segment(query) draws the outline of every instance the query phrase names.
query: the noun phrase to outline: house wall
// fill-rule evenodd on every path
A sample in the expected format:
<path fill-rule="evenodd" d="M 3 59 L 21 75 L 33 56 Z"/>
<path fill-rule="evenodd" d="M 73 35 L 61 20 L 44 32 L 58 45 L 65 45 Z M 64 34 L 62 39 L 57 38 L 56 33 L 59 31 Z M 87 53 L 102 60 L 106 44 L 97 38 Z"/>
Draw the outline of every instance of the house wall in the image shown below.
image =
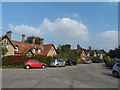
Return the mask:
<path fill-rule="evenodd" d="M 3 47 L 4 45 L 6 47 L 8 51 L 5 55 L 7 56 L 10 55 L 14 55 L 14 49 L 12 45 L 11 44 L 8 39 L 4 38 L 6 39 L 3 39 L 1 42 Z"/>
<path fill-rule="evenodd" d="M 86 54 L 83 50 L 82 52 L 79 56 L 80 59 L 85 61 L 86 59 Z"/>
<path fill-rule="evenodd" d="M 52 48 L 51 46 L 51 48 L 47 54 L 47 56 L 53 56 L 57 55 L 56 51 L 53 46 Z"/>
<path fill-rule="evenodd" d="M 8 51 L 6 54 L 6 56 L 10 55 L 14 55 L 14 49 L 12 45 L 7 45 L 6 47 Z"/>

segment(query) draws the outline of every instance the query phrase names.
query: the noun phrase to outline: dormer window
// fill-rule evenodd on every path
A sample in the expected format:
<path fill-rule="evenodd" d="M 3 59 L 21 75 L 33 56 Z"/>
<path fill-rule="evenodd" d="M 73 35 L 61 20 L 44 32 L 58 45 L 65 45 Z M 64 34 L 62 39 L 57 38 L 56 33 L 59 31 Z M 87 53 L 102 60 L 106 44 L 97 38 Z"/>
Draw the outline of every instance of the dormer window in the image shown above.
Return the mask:
<path fill-rule="evenodd" d="M 35 49 L 36 48 L 32 49 L 32 52 L 35 53 Z"/>
<path fill-rule="evenodd" d="M 42 50 L 38 49 L 38 53 L 42 52 L 40 51 Z"/>
<path fill-rule="evenodd" d="M 19 49 L 18 45 L 16 45 L 15 48 L 16 48 L 15 51 L 18 51 Z"/>

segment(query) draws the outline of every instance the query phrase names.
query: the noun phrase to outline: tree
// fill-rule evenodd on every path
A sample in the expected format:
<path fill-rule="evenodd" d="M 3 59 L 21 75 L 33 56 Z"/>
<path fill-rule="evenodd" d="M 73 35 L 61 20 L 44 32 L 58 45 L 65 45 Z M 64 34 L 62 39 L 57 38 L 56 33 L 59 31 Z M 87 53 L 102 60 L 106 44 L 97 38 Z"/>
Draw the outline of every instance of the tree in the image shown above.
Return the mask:
<path fill-rule="evenodd" d="M 31 37 L 26 37 L 28 38 L 24 41 L 27 43 L 32 43 L 33 37 L 35 36 L 29 36 Z M 40 40 L 41 40 L 39 37 L 35 37 L 35 44 L 40 44 Z"/>
<path fill-rule="evenodd" d="M 79 57 L 78 56 L 77 50 L 71 50 L 71 45 L 67 44 L 65 45 L 61 45 L 63 46 L 59 45 L 57 49 L 57 51 L 58 55 L 54 56 L 54 58 L 60 58 L 65 60 L 68 59 L 73 59 L 78 60 Z"/>
<path fill-rule="evenodd" d="M 112 58 L 120 58 L 120 45 L 119 47 L 114 49 L 114 50 L 111 49 L 108 53 L 108 55 Z"/>
<path fill-rule="evenodd" d="M 106 56 L 106 61 L 109 62 L 111 61 L 111 58 L 108 56 Z"/>

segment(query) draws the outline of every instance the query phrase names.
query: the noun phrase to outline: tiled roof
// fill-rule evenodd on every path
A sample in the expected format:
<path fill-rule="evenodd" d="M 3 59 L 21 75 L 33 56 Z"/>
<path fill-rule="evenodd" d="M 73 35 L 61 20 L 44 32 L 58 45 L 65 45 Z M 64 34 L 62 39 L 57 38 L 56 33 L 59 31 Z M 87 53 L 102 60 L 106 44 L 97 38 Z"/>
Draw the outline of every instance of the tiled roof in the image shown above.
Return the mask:
<path fill-rule="evenodd" d="M 48 55 L 47 54 L 53 45 L 54 44 L 46 44 L 48 45 L 44 45 L 44 55 Z"/>
<path fill-rule="evenodd" d="M 27 43 L 22 44 L 22 43 L 18 41 L 13 41 L 12 39 L 12 44 L 13 42 L 14 46 L 18 45 L 19 50 L 14 53 L 19 54 L 17 53 L 22 54 L 24 54 L 29 50 L 33 48 L 37 49 L 40 48 L 41 52 L 39 53 L 35 52 L 34 54 L 43 54 L 43 50 L 44 48 L 40 45 L 34 44 L 36 45 L 34 45 Z"/>

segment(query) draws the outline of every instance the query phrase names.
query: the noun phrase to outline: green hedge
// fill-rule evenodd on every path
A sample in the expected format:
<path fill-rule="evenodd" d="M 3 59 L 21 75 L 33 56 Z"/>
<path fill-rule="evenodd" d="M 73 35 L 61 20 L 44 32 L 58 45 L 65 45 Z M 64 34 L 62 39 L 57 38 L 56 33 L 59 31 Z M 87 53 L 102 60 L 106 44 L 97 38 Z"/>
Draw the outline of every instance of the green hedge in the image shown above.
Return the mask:
<path fill-rule="evenodd" d="M 49 56 L 49 57 L 41 55 L 38 55 L 36 56 L 29 57 L 25 56 L 21 56 L 23 57 L 17 56 L 8 56 L 2 57 L 2 66 L 19 66 L 23 65 L 24 61 L 27 59 L 36 59 L 42 62 L 47 64 L 49 66 L 50 63 L 52 59 L 53 58 Z"/>

